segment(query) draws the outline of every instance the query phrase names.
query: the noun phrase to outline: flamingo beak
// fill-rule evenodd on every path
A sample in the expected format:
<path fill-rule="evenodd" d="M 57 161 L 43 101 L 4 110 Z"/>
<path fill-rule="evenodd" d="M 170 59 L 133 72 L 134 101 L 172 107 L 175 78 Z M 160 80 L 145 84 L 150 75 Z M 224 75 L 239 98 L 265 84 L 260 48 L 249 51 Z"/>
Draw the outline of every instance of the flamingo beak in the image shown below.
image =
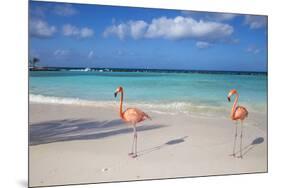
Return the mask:
<path fill-rule="evenodd" d="M 117 95 L 117 92 L 115 92 L 114 95 L 115 99 Z"/>
<path fill-rule="evenodd" d="M 228 98 L 227 96 L 228 101 L 230 102 L 231 101 L 229 96 Z"/>

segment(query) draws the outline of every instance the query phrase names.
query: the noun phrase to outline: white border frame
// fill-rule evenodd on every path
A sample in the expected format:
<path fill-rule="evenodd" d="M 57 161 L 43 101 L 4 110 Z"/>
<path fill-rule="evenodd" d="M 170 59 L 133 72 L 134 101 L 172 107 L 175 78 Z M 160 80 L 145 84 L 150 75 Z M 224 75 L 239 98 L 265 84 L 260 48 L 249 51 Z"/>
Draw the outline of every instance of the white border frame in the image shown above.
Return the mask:
<path fill-rule="evenodd" d="M 258 0 L 171 0 L 162 1 L 164 0 L 124 0 L 120 1 L 114 0 L 57 0 L 56 2 L 89 3 L 94 4 L 115 5 L 157 8 L 182 9 L 193 10 L 219 12 L 225 12 L 268 15 L 269 22 L 268 23 L 269 30 L 268 51 L 269 99 L 268 103 L 269 121 L 269 136 L 268 140 L 269 150 L 269 173 L 265 174 L 255 174 L 247 175 L 192 178 L 131 182 L 98 184 L 79 186 L 68 186 L 69 188 L 80 187 L 121 187 L 129 187 L 160 186 L 169 187 L 173 186 L 182 187 L 214 187 L 218 188 L 223 187 L 228 187 L 249 186 L 257 188 L 270 186 L 270 183 L 278 185 L 280 173 L 280 137 L 281 129 L 279 123 L 279 108 L 281 96 L 280 77 L 281 64 L 279 55 L 280 47 L 280 14 L 278 1 L 270 0 L 266 1 Z M 27 40 L 28 2 L 20 0 L 2 1 L 1 9 L 0 24 L 2 22 L 0 39 L 2 52 L 1 55 L 1 97 L 1 141 L 1 187 L 26 187 L 27 179 L 27 105 L 28 107 L 27 68 Z"/>

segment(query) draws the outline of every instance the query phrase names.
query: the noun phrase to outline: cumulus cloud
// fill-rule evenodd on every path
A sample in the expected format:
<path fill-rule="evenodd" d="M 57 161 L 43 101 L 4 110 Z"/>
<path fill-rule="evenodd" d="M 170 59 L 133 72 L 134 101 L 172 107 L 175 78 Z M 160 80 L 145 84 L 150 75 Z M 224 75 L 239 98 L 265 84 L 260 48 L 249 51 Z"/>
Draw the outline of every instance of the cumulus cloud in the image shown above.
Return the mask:
<path fill-rule="evenodd" d="M 246 52 L 250 53 L 257 54 L 261 51 L 261 49 L 254 45 L 250 46 L 246 49 Z"/>
<path fill-rule="evenodd" d="M 129 23 L 130 25 L 130 30 L 131 28 L 130 32 L 133 38 L 136 39 L 137 39 L 143 36 L 148 25 L 146 22 L 142 21 L 137 21 Z"/>
<path fill-rule="evenodd" d="M 56 31 L 56 27 L 48 24 L 48 23 L 42 20 L 38 19 L 34 19 L 30 21 L 29 28 L 29 32 L 32 37 L 45 38 L 52 37 L 53 35 Z"/>
<path fill-rule="evenodd" d="M 61 16 L 71 16 L 76 14 L 79 12 L 70 4 L 59 4 L 61 5 L 56 5 L 53 10 L 53 14 L 54 13 Z"/>
<path fill-rule="evenodd" d="M 220 22 L 204 21 L 202 20 L 198 21 L 192 18 L 179 16 L 173 18 L 162 17 L 154 19 L 149 23 L 141 20 L 135 21 L 130 21 L 126 23 L 122 23 L 118 25 L 113 25 L 107 28 L 104 32 L 104 37 L 114 35 L 123 40 L 126 37 L 131 37 L 135 39 L 142 38 L 161 38 L 174 40 L 190 38 L 197 39 L 210 39 L 210 40 L 223 38 L 231 35 L 234 31 L 233 27 L 227 24 L 219 23 Z"/>
<path fill-rule="evenodd" d="M 94 32 L 92 29 L 85 27 L 83 28 L 81 28 L 80 32 L 80 36 L 83 38 L 85 38 L 93 36 Z"/>
<path fill-rule="evenodd" d="M 196 47 L 202 49 L 210 47 L 212 45 L 210 43 L 202 41 L 198 41 L 197 43 L 196 41 Z"/>
<path fill-rule="evenodd" d="M 68 36 L 73 36 L 80 35 L 80 30 L 76 27 L 72 25 L 68 24 L 64 25 L 62 29 L 63 33 L 63 35 Z"/>
<path fill-rule="evenodd" d="M 103 36 L 106 37 L 110 36 L 111 35 L 115 35 L 120 39 L 124 39 L 126 34 L 127 36 L 129 33 L 128 34 L 129 26 L 127 24 L 123 24 L 122 22 L 122 24 L 110 26 L 111 27 L 106 28 L 104 32 L 103 31 Z"/>
<path fill-rule="evenodd" d="M 157 19 L 153 19 L 151 24 L 149 26 L 146 35 L 149 38 L 154 38 L 161 37 L 169 39 L 195 38 L 211 38 L 209 39 L 222 38 L 228 36 L 232 34 L 233 30 L 232 26 L 216 22 L 210 22 L 201 20 L 197 21 L 191 18 L 187 18 L 179 16 L 174 19 L 163 17 Z"/>
<path fill-rule="evenodd" d="M 90 37 L 94 35 L 94 31 L 91 29 L 87 27 L 79 28 L 70 24 L 67 24 L 62 27 L 62 32 L 64 36 L 69 36 L 81 38 L 86 38 Z"/>
<path fill-rule="evenodd" d="M 148 25 L 147 23 L 141 20 L 136 20 L 138 21 L 130 21 L 127 23 L 122 23 L 118 25 L 113 25 L 107 28 L 106 29 L 103 34 L 104 34 L 105 37 L 112 35 L 114 35 L 118 37 L 120 39 L 124 39 L 124 38 L 129 36 L 135 39 L 137 39 L 143 37 Z"/>
<path fill-rule="evenodd" d="M 250 25 L 248 26 L 252 29 L 256 29 L 261 28 L 267 25 L 267 18 L 264 16 L 259 16 L 247 15 L 246 14 L 244 23 L 247 25 Z"/>

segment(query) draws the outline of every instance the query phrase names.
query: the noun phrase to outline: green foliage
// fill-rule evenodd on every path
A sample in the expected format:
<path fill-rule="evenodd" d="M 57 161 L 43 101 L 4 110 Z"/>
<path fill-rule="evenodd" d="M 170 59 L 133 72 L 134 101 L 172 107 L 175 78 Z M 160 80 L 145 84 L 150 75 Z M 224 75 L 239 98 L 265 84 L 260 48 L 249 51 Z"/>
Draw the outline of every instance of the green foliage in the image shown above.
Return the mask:
<path fill-rule="evenodd" d="M 36 57 L 31 58 L 33 59 L 29 59 L 29 66 L 32 67 L 36 67 L 36 66 L 40 61 L 40 59 Z"/>

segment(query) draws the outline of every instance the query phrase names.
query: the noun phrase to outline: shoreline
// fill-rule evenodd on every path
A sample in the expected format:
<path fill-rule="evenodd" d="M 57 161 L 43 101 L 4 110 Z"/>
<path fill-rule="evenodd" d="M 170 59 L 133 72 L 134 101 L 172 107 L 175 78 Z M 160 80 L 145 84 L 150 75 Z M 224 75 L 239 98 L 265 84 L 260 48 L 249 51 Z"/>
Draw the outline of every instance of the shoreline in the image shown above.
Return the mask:
<path fill-rule="evenodd" d="M 163 73 L 189 73 L 210 74 L 228 74 L 247 75 L 263 75 L 267 76 L 267 72 L 265 71 L 246 71 L 226 70 L 228 71 L 222 70 L 199 70 L 179 69 L 155 69 L 135 68 L 113 68 L 107 67 L 109 68 L 103 67 L 98 68 L 90 67 L 34 67 L 29 69 L 30 72 L 43 71 L 69 71 L 90 72 L 126 72 L 130 73 L 130 72 L 134 73 L 138 72 L 142 73 L 143 72 L 149 72 L 154 73 L 152 72 Z"/>
<path fill-rule="evenodd" d="M 30 186 L 37 186 L 79 183 L 93 183 L 109 181 L 125 181 L 132 180 L 214 175 L 267 172 L 267 128 L 262 118 L 254 114 L 250 116 L 263 126 L 253 126 L 247 123 L 244 127 L 245 135 L 243 152 L 246 152 L 242 160 L 228 156 L 232 151 L 235 127 L 231 120 L 222 118 L 194 117 L 183 114 L 171 115 L 164 115 L 148 112 L 152 117 L 152 121 L 145 121 L 137 128 L 139 136 L 138 145 L 139 157 L 135 159 L 129 158 L 127 154 L 131 146 L 132 138 L 132 128 L 123 123 L 118 116 L 118 109 L 102 108 L 87 106 L 29 103 L 29 119 L 30 143 L 29 150 Z"/>
<path fill-rule="evenodd" d="M 159 114 L 176 115 L 180 114 L 184 114 L 189 116 L 205 118 L 216 118 L 218 117 L 228 119 L 230 111 L 232 104 L 225 103 L 215 106 L 211 104 L 203 103 L 193 103 L 189 101 L 136 101 L 126 101 L 125 106 L 134 106 L 147 111 Z M 29 104 L 39 104 L 62 105 L 70 105 L 79 107 L 80 106 L 86 106 L 96 108 L 101 108 L 114 109 L 119 106 L 119 99 L 115 100 L 95 100 L 65 97 L 48 96 L 37 94 L 29 94 Z M 262 103 L 248 104 L 242 101 L 243 105 L 255 116 L 266 118 L 267 112 L 267 105 Z"/>

